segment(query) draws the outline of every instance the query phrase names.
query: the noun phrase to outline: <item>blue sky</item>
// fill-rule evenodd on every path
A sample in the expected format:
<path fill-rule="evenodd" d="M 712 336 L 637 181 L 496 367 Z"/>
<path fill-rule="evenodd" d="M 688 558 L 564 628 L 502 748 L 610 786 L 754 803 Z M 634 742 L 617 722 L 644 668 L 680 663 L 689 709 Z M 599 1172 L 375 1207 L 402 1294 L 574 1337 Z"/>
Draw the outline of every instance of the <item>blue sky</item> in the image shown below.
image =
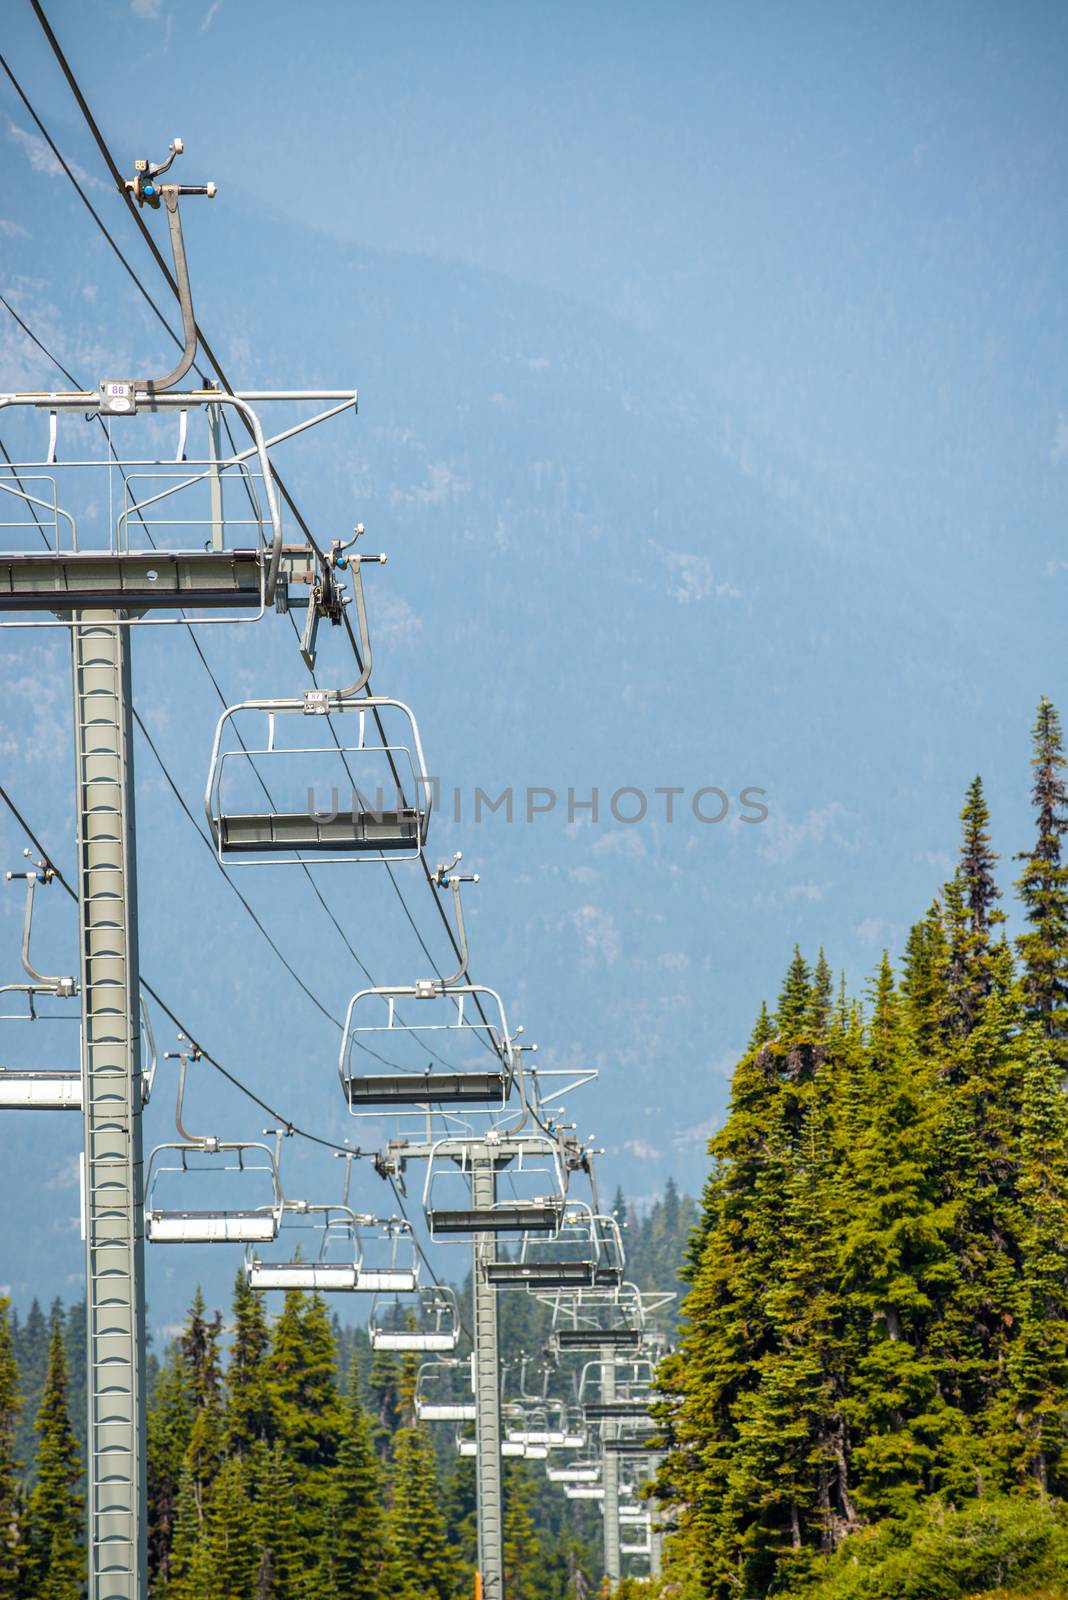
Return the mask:
<path fill-rule="evenodd" d="M 369 581 L 377 687 L 412 702 L 443 781 L 488 788 L 759 784 L 770 791 L 767 825 L 570 827 L 560 811 L 531 826 L 437 824 L 432 859 L 460 846 L 485 875 L 472 914 L 473 963 L 557 1064 L 601 1067 L 579 1120 L 609 1147 L 608 1178 L 650 1195 L 672 1171 L 692 1190 L 760 998 L 774 995 L 795 939 L 863 985 L 885 944 L 896 951 L 952 865 L 961 796 L 976 769 L 987 781 L 1006 890 L 1027 835 L 1027 730 L 1040 693 L 1063 699 L 1068 395 L 1065 391 L 1065 16 L 1058 6 L 425 6 L 91 3 L 48 10 L 120 163 L 185 138 L 184 179 L 216 179 L 220 198 L 186 213 L 194 287 L 202 321 L 237 384 L 359 386 L 361 416 L 286 451 L 281 464 L 307 513 L 341 530 L 361 516 L 391 563 Z M 250 930 L 144 751 L 139 753 L 144 966 L 220 1054 L 335 1137 L 351 1130 L 337 1100 L 333 1034 Z M 63 178 L 49 174 L 24 111 L 0 85 L 2 291 L 84 382 L 125 361 L 149 368 L 166 354 L 158 333 Z M 70 862 L 67 676 L 60 640 L 1 635 L 4 772 L 62 861 Z M 51 1171 L 44 1207 L 30 1190 L 1 1281 L 70 1293 L 80 1265 L 70 1206 L 75 1130 L 18 1123 L 14 1171 Z M 137 642 L 138 703 L 184 793 L 196 804 L 217 707 L 182 635 Z M 8 8 L 4 49 L 28 93 L 148 283 L 159 289 L 27 5 Z M 301 889 L 271 873 L 250 892 L 279 942 L 337 1010 L 356 986 L 345 950 Z M 408 982 L 423 960 L 388 885 L 366 867 L 331 879 L 329 893 L 350 939 L 377 974 Z M 299 664 L 279 627 L 213 636 L 210 658 L 229 692 L 297 688 Z M 154 1315 L 173 1321 L 194 1273 L 221 1294 L 230 1259 L 175 1260 L 151 1262 Z M 15 385 L 52 380 L 8 322 L 1 325 L 0 358 Z M 203 1108 L 234 1133 L 249 1123 L 239 1101 L 205 1084 Z M 293 1147 L 286 1170 L 310 1192 L 335 1174 Z M 72 932 L 59 909 L 44 930 L 60 964 Z M 8 894 L 0 927 L 14 962 L 17 908 Z M 164 1094 L 149 1111 L 149 1140 L 166 1136 Z M 23 841 L 4 823 L 5 866 Z"/>

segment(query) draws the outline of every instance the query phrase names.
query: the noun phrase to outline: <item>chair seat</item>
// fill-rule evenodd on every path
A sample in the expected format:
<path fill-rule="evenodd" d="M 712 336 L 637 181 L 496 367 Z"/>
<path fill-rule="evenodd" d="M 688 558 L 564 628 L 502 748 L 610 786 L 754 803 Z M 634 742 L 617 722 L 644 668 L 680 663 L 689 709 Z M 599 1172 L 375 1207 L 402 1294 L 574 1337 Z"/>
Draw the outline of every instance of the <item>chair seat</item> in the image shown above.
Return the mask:
<path fill-rule="evenodd" d="M 224 855 L 270 851 L 345 852 L 372 852 L 411 849 L 420 841 L 421 814 L 412 807 L 398 810 L 376 812 L 341 812 L 333 819 L 308 813 L 223 813 L 218 820 L 220 850 Z"/>

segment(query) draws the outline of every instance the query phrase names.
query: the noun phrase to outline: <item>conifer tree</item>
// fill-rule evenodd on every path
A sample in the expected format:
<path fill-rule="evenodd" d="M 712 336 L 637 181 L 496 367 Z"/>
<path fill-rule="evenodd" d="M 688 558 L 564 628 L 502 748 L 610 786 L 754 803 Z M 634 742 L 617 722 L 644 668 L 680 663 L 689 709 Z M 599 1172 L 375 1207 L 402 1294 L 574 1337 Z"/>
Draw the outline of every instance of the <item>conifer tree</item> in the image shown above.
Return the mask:
<path fill-rule="evenodd" d="M 197 1600 L 195 1585 L 198 1579 L 194 1571 L 194 1558 L 202 1532 L 202 1523 L 192 1469 L 185 1461 L 180 1470 L 176 1496 L 172 1539 L 164 1551 L 160 1568 L 162 1575 L 162 1591 L 169 1600 Z"/>
<path fill-rule="evenodd" d="M 213 1488 L 207 1522 L 207 1548 L 210 1555 L 210 1585 L 203 1600 L 251 1600 L 252 1587 L 258 1568 L 248 1477 L 244 1463 L 234 1456 L 222 1462 Z M 197 1564 L 194 1560 L 194 1576 L 198 1577 Z"/>
<path fill-rule="evenodd" d="M 813 999 L 813 991 L 809 969 L 798 948 L 795 944 L 793 957 L 787 971 L 778 1002 L 776 1014 L 776 1030 L 779 1038 L 784 1041 L 791 1041 L 804 1032 L 811 1018 Z"/>
<path fill-rule="evenodd" d="M 301 1544 L 297 1530 L 296 1486 L 290 1465 L 280 1441 L 270 1445 L 260 1441 L 251 1447 L 248 1461 L 254 1498 L 253 1529 L 255 1552 L 255 1572 L 252 1590 L 253 1600 L 295 1600 L 296 1596 L 308 1591 L 304 1583 L 304 1574 L 311 1567 L 310 1553 Z M 316 1600 L 325 1600 L 329 1590 L 314 1589 Z"/>
<path fill-rule="evenodd" d="M 504 1589 L 510 1600 L 540 1600 L 545 1592 L 542 1569 L 541 1551 L 530 1510 L 533 1488 L 527 1473 L 521 1470 L 518 1463 L 510 1462 L 504 1476 L 503 1565 Z"/>
<path fill-rule="evenodd" d="M 388 1459 L 391 1441 L 401 1424 L 401 1402 L 400 1392 L 402 1377 L 400 1365 L 392 1354 L 383 1350 L 373 1352 L 368 1375 L 367 1391 L 372 1414 L 372 1434 L 376 1451 L 382 1461 Z"/>
<path fill-rule="evenodd" d="M 768 1010 L 766 1002 L 762 1001 L 758 1017 L 749 1041 L 749 1050 L 755 1050 L 775 1037 L 775 1023 Z"/>
<path fill-rule="evenodd" d="M 940 903 L 936 900 L 932 904 L 926 916 L 911 928 L 906 945 L 901 988 L 905 1009 L 906 1020 L 919 1051 L 928 1057 L 940 1048 L 944 1030 L 945 995 L 944 984 L 948 957 Z"/>
<path fill-rule="evenodd" d="M 360 1402 L 358 1374 L 355 1356 L 350 1371 L 348 1403 L 336 1463 L 331 1476 L 328 1507 L 319 1567 L 319 1587 L 324 1595 L 335 1592 L 346 1600 L 375 1600 L 387 1590 L 386 1575 L 392 1560 L 382 1502 L 382 1473 L 373 1448 L 369 1418 Z"/>
<path fill-rule="evenodd" d="M 443 1501 L 448 1543 L 451 1549 L 455 1551 L 464 1570 L 473 1571 L 477 1563 L 476 1482 L 475 1462 L 469 1458 L 456 1456 L 447 1475 L 444 1486 Z"/>
<path fill-rule="evenodd" d="M 244 1271 L 239 1269 L 236 1276 L 232 1301 L 233 1333 L 225 1385 L 225 1435 L 227 1452 L 245 1458 L 256 1443 L 267 1443 L 274 1436 L 275 1426 L 273 1399 L 269 1381 L 268 1355 L 270 1336 L 261 1296 L 249 1287 Z"/>
<path fill-rule="evenodd" d="M 192 1428 L 194 1411 L 191 1383 L 181 1345 L 175 1341 L 166 1352 L 148 1410 L 147 1427 L 148 1550 L 150 1576 L 165 1583 L 170 1573 L 169 1555 L 176 1536 L 175 1528 L 183 1469 L 189 1472 L 186 1453 Z M 192 1474 L 189 1473 L 189 1491 L 194 1494 Z"/>
<path fill-rule="evenodd" d="M 30 1499 L 30 1546 L 27 1565 L 34 1600 L 79 1600 L 84 1576 L 84 1555 L 80 1545 L 83 1500 L 76 1490 L 81 1470 L 68 1409 L 66 1357 L 62 1319 L 54 1315 L 45 1383 L 35 1426 L 38 1437 L 36 1480 Z"/>
<path fill-rule="evenodd" d="M 984 1000 L 992 990 L 992 929 L 1005 919 L 995 904 L 1001 895 L 993 872 L 998 858 L 990 843 L 989 813 L 979 776 L 969 786 L 961 814 L 962 836 L 959 867 L 955 878 L 945 891 L 951 979 L 958 1031 L 966 1034 L 976 1025 Z"/>
<path fill-rule="evenodd" d="M 1040 1024 L 1056 1060 L 1068 1066 L 1068 865 L 1062 860 L 1062 840 L 1068 828 L 1068 790 L 1064 777 L 1065 760 L 1059 715 L 1050 700 L 1041 698 L 1033 731 L 1032 798 L 1036 814 L 1036 838 L 1032 849 L 1017 856 L 1025 864 L 1017 885 L 1030 928 L 1016 942 L 1024 967 L 1022 980 L 1029 1017 Z"/>
<path fill-rule="evenodd" d="M 1032 1483 L 1040 1493 L 1063 1499 L 1068 1491 L 1068 1114 L 1060 1069 L 1038 1027 L 1032 1029 L 1024 1065 L 1018 1188 L 1020 1209 L 1021 1295 L 1017 1322 L 1005 1362 L 1008 1383 L 996 1397 L 988 1425 L 997 1454 L 1007 1471 L 1008 1484 Z"/>
<path fill-rule="evenodd" d="M 25 1323 L 21 1324 L 14 1318 L 13 1335 L 23 1402 L 15 1444 L 15 1454 L 20 1461 L 27 1463 L 32 1461 L 36 1453 L 35 1420 L 44 1388 L 49 1356 L 50 1330 L 38 1299 L 34 1296 Z"/>
<path fill-rule="evenodd" d="M 898 999 L 895 982 L 888 952 L 884 949 L 879 970 L 871 990 L 872 1013 L 869 1033 L 873 1057 L 876 1062 L 893 1051 L 896 1041 L 898 1018 Z"/>
<path fill-rule="evenodd" d="M 208 1318 L 202 1293 L 198 1285 L 180 1341 L 181 1352 L 186 1372 L 192 1413 L 185 1455 L 193 1471 L 199 1503 L 202 1504 L 223 1458 L 222 1412 L 222 1378 L 219 1346 L 221 1334 L 221 1316 L 217 1311 Z"/>
<path fill-rule="evenodd" d="M 19 1489 L 19 1463 L 15 1455 L 15 1442 L 20 1408 L 19 1377 L 9 1316 L 9 1300 L 0 1297 L 0 1600 L 17 1600 L 23 1555 L 22 1505 Z"/>
<path fill-rule="evenodd" d="M 834 987 L 832 971 L 821 946 L 812 976 L 811 993 L 807 1023 L 809 1031 L 815 1036 L 820 1036 L 825 1032 L 831 1017 Z"/>
<path fill-rule="evenodd" d="M 321 1535 L 331 1471 L 335 1464 L 345 1416 L 337 1391 L 336 1351 L 329 1320 L 321 1296 L 289 1291 L 286 1296 L 282 1313 L 273 1329 L 270 1360 L 272 1397 L 277 1419 L 278 1434 L 301 1488 L 298 1506 L 298 1530 L 308 1549 L 316 1549 Z"/>
<path fill-rule="evenodd" d="M 402 1428 L 394 1438 L 390 1525 L 398 1585 L 421 1600 L 449 1600 L 455 1585 L 455 1559 L 449 1548 L 441 1509 L 433 1445 L 425 1427 Z"/>

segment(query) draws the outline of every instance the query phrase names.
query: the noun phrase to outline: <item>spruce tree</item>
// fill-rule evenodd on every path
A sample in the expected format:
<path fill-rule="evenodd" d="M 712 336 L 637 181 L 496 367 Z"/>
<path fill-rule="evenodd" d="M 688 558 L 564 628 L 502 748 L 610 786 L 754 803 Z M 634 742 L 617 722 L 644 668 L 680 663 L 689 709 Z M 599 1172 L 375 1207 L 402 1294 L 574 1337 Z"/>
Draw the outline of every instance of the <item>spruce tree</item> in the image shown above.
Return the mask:
<path fill-rule="evenodd" d="M 382 1501 L 383 1486 L 381 1470 L 374 1451 L 369 1418 L 360 1401 L 358 1375 L 355 1356 L 350 1371 L 348 1401 L 336 1465 L 332 1471 L 326 1520 L 319 1565 L 319 1587 L 324 1595 L 333 1591 L 346 1600 L 376 1600 L 387 1588 L 386 1578 L 391 1556 Z"/>
<path fill-rule="evenodd" d="M 821 1036 L 825 1031 L 831 1018 L 834 988 L 832 971 L 821 945 L 812 977 L 811 993 L 807 1023 L 809 1031 L 815 1036 Z"/>
<path fill-rule="evenodd" d="M 919 1051 L 928 1057 L 940 1050 L 944 1031 L 946 999 L 944 985 L 948 956 L 940 902 L 935 900 L 926 916 L 912 927 L 908 936 L 903 967 L 901 990 L 905 1007 L 905 1019 Z"/>
<path fill-rule="evenodd" d="M 270 1358 L 272 1399 L 280 1438 L 299 1485 L 298 1520 L 299 1535 L 308 1549 L 316 1549 L 321 1535 L 330 1481 L 344 1424 L 344 1412 L 337 1390 L 336 1353 L 330 1322 L 320 1295 L 289 1291 L 286 1296 L 282 1313 L 273 1328 Z"/>
<path fill-rule="evenodd" d="M 49 1356 L 50 1330 L 38 1299 L 34 1296 L 25 1323 L 20 1325 L 16 1316 L 12 1325 L 16 1360 L 18 1365 L 23 1402 L 15 1444 L 15 1455 L 24 1463 L 32 1462 L 36 1449 L 34 1425 L 44 1388 Z"/>
<path fill-rule="evenodd" d="M 183 1469 L 189 1474 L 191 1496 L 194 1490 L 186 1456 L 194 1417 L 192 1387 L 181 1345 L 176 1341 L 168 1348 L 154 1388 L 147 1418 L 148 1557 L 150 1577 L 165 1584 L 170 1572 L 170 1551 L 176 1536 L 176 1522 Z"/>
<path fill-rule="evenodd" d="M 203 1503 L 223 1459 L 222 1400 L 222 1377 L 220 1351 L 221 1316 L 218 1311 L 208 1318 L 202 1293 L 198 1285 L 180 1342 L 188 1382 L 192 1413 L 186 1455 L 193 1472 L 199 1503 Z"/>
<path fill-rule="evenodd" d="M 766 1002 L 762 1002 L 756 1023 L 751 1035 L 748 1048 L 751 1050 L 755 1050 L 775 1037 L 775 1023 L 768 1010 Z"/>
<path fill-rule="evenodd" d="M 992 929 L 1005 919 L 996 904 L 1001 895 L 993 871 L 999 856 L 992 849 L 989 828 L 989 813 L 979 776 L 969 786 L 961 814 L 962 836 L 959 867 L 952 887 L 946 886 L 947 921 L 950 927 L 950 952 L 954 996 L 959 1032 L 968 1033 L 976 1024 L 984 1000 L 992 990 Z"/>
<path fill-rule="evenodd" d="M 528 1476 L 519 1463 L 510 1462 L 504 1475 L 503 1561 L 504 1590 L 510 1600 L 540 1600 L 545 1592 L 542 1568 L 541 1550 L 530 1509 L 533 1487 Z"/>
<path fill-rule="evenodd" d="M 401 1424 L 401 1401 L 400 1392 L 402 1377 L 400 1364 L 390 1352 L 378 1349 L 372 1354 L 367 1383 L 368 1399 L 372 1415 L 372 1434 L 376 1452 L 383 1461 L 388 1459 L 392 1439 Z"/>
<path fill-rule="evenodd" d="M 1029 930 L 1016 941 L 1023 965 L 1022 981 L 1029 1017 L 1040 1025 L 1055 1057 L 1063 1066 L 1068 1065 L 1068 865 L 1062 860 L 1062 840 L 1068 828 L 1068 788 L 1063 777 L 1065 761 L 1059 716 L 1051 701 L 1042 697 L 1033 731 L 1032 798 L 1036 815 L 1036 838 L 1032 849 L 1017 856 L 1025 864 L 1016 885 L 1025 908 Z"/>
<path fill-rule="evenodd" d="M 224 1426 L 227 1452 L 244 1458 L 256 1444 L 269 1442 L 275 1431 L 274 1403 L 270 1386 L 268 1356 L 270 1336 L 261 1296 L 249 1288 L 244 1271 L 239 1268 L 235 1281 L 232 1305 L 233 1334 L 226 1376 Z"/>
<path fill-rule="evenodd" d="M 987 1427 L 1006 1476 L 1005 1487 L 1031 1483 L 1041 1495 L 1063 1499 L 1068 1493 L 1068 1109 L 1064 1096 L 1060 1063 L 1053 1056 L 1039 1026 L 1033 1026 L 1025 1055 L 1019 1141 L 1020 1157 L 1018 1184 L 1021 1298 L 1005 1362 L 1007 1382 L 995 1395 Z"/>
<path fill-rule="evenodd" d="M 807 964 L 801 955 L 799 947 L 795 945 L 793 957 L 787 971 L 779 998 L 776 1013 L 776 1030 L 779 1038 L 785 1042 L 791 1041 L 806 1031 L 811 1020 L 813 1001 L 813 992 L 811 978 Z"/>
<path fill-rule="evenodd" d="M 162 1591 L 168 1600 L 198 1600 L 195 1585 L 198 1580 L 194 1572 L 194 1557 L 202 1532 L 202 1521 L 193 1474 L 190 1465 L 186 1461 L 180 1470 L 176 1495 L 172 1539 L 164 1551 L 161 1567 L 162 1577 Z"/>
<path fill-rule="evenodd" d="M 424 1426 L 402 1428 L 395 1437 L 392 1460 L 392 1498 L 390 1525 L 398 1585 L 423 1600 L 449 1600 L 455 1585 L 455 1559 L 449 1548 L 441 1509 L 434 1447 Z"/>
<path fill-rule="evenodd" d="M 233 1456 L 222 1463 L 213 1487 L 207 1521 L 207 1549 L 210 1556 L 210 1585 L 202 1600 L 251 1600 L 253 1584 L 258 1568 L 248 1476 L 244 1463 Z M 199 1580 L 198 1563 L 194 1559 L 194 1574 Z"/>
<path fill-rule="evenodd" d="M 297 1530 L 296 1486 L 292 1470 L 280 1441 L 271 1445 L 260 1442 L 251 1447 L 249 1464 L 254 1501 L 253 1524 L 255 1572 L 252 1590 L 253 1600 L 291 1600 L 303 1593 L 313 1593 L 320 1600 L 320 1587 L 309 1590 L 303 1579 L 310 1565 L 310 1553 L 301 1544 Z M 328 1591 L 324 1589 L 321 1597 L 325 1600 Z"/>
<path fill-rule="evenodd" d="M 22 1507 L 19 1482 L 19 1462 L 14 1454 L 20 1408 L 19 1377 L 9 1316 L 9 1300 L 0 1297 L 0 1600 L 17 1600 L 23 1555 Z"/>
<path fill-rule="evenodd" d="M 62 1319 L 54 1315 L 44 1388 L 35 1424 L 37 1435 L 36 1480 L 30 1499 L 31 1538 L 27 1564 L 34 1600 L 79 1600 L 84 1579 L 84 1554 L 81 1547 L 83 1501 L 77 1490 L 81 1469 L 68 1409 L 66 1355 Z"/>

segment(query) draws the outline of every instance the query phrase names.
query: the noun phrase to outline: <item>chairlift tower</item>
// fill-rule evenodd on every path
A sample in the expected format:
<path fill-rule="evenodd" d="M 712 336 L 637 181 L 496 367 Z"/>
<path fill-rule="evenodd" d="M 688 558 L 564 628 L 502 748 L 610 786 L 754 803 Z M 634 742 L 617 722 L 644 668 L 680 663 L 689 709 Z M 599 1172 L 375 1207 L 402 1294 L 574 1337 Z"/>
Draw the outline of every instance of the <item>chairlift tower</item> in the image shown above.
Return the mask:
<path fill-rule="evenodd" d="M 621 1561 L 619 1515 L 620 1457 L 609 1448 L 604 1451 L 603 1469 L 604 1503 L 603 1527 L 605 1576 L 610 1592 L 617 1588 L 621 1579 Z M 614 1404 L 616 1397 L 616 1360 L 614 1352 L 606 1352 L 601 1369 L 601 1396 L 606 1405 Z M 602 1437 L 608 1445 L 616 1436 L 616 1422 L 607 1418 L 602 1425 Z"/>
<path fill-rule="evenodd" d="M 24 528 L 45 548 L 0 551 L 0 626 L 65 627 L 71 636 L 77 837 L 77 880 L 82 1018 L 80 1103 L 83 1115 L 88 1377 L 88 1600 L 143 1600 L 147 1592 L 146 1511 L 143 1097 L 137 922 L 130 629 L 136 625 L 241 622 L 300 603 L 325 616 L 318 599 L 330 580 L 322 554 L 303 544 L 283 550 L 281 519 L 266 440 L 252 401 L 328 400 L 331 407 L 284 430 L 271 444 L 357 405 L 354 391 L 233 393 L 211 389 L 175 390 L 195 359 L 197 336 L 179 212 L 179 196 L 214 196 L 215 185 L 187 186 L 158 181 L 183 149 L 177 138 L 163 164 L 139 161 L 127 188 L 139 205 L 166 209 L 185 336 L 182 354 L 174 370 L 159 379 L 104 379 L 97 390 L 0 394 L 0 410 L 46 412 L 49 426 L 47 450 L 0 467 L 3 506 L 19 502 L 27 521 L 4 526 Z M 112 447 L 111 433 L 142 412 L 178 422 L 177 450 L 172 457 L 132 461 Z M 103 461 L 56 449 L 60 417 L 100 421 L 109 452 Z M 227 407 L 240 418 L 253 442 L 225 457 L 220 452 L 219 419 Z M 187 457 L 188 417 L 206 412 L 210 447 L 203 461 Z M 97 536 L 81 534 L 76 514 L 58 500 L 56 468 L 75 486 L 73 503 Z M 224 488 L 236 482 L 252 514 L 224 518 Z M 202 493 L 211 502 L 208 516 L 181 515 L 182 495 Z M 107 474 L 106 496 L 77 493 L 94 468 Z M 242 523 L 255 529 L 244 548 L 227 547 L 226 530 Z M 122 507 L 117 516 L 109 500 L 116 472 L 121 479 Z M 308 584 L 308 600 L 290 599 L 290 585 Z M 109 507 L 106 538 L 99 535 L 101 502 Z"/>

